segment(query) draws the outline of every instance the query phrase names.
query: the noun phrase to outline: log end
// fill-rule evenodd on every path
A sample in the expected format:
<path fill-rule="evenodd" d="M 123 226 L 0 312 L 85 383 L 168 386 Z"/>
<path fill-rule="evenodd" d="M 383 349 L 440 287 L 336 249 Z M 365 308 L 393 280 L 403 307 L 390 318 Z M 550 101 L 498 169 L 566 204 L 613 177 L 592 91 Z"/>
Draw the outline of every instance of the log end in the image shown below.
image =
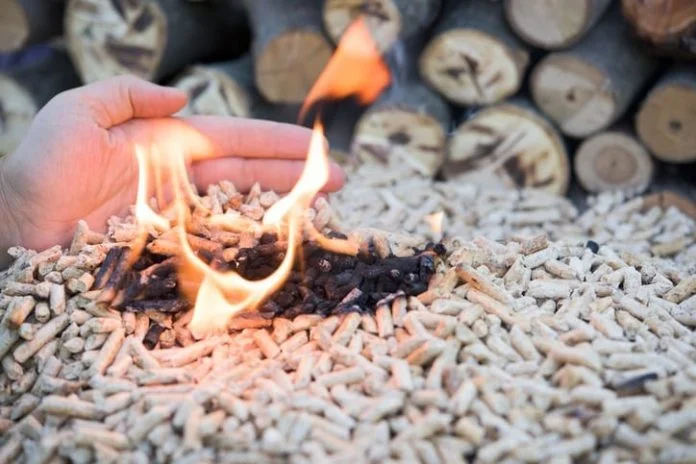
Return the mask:
<path fill-rule="evenodd" d="M 528 53 L 521 49 L 513 50 L 494 36 L 477 30 L 461 28 L 449 30 L 435 37 L 426 47 L 421 57 L 420 64 L 421 74 L 428 84 L 454 103 L 466 105 L 489 105 L 500 101 L 516 93 L 520 88 L 529 59 Z"/>
<path fill-rule="evenodd" d="M 448 155 L 443 171 L 445 178 L 455 179 L 489 188 L 496 187 L 519 189 L 526 188 L 543 190 L 556 195 L 564 195 L 568 188 L 570 176 L 568 158 L 564 143 L 553 127 L 544 118 L 518 105 L 505 103 L 485 109 L 458 127 L 452 136 L 449 144 Z"/>
<path fill-rule="evenodd" d="M 531 1 L 525 0 L 506 0 L 505 11 L 508 22 L 517 35 L 528 43 L 536 47 L 549 50 L 565 48 L 570 46 L 579 40 L 586 28 L 591 16 L 591 6 L 587 0 L 578 0 L 570 2 L 566 0 L 555 0 Z"/>
<path fill-rule="evenodd" d="M 295 29 L 283 33 L 275 37 L 261 50 L 255 52 L 255 76 L 256 84 L 261 94 L 269 101 L 273 103 L 299 103 L 303 102 L 318 77 L 327 64 L 333 52 L 333 48 L 321 33 L 310 30 L 299 30 Z"/>
<path fill-rule="evenodd" d="M 560 54 L 551 54 L 539 63 L 534 70 L 531 77 L 531 94 L 537 106 L 558 125 L 562 132 L 572 137 L 587 137 L 607 127 L 614 121 L 617 107 L 610 79 L 604 72 L 592 64 L 570 55 Z"/>
<path fill-rule="evenodd" d="M 579 183 L 588 191 L 594 193 L 605 191 L 623 191 L 631 194 L 644 192 L 649 186 L 653 176 L 654 168 L 650 155 L 643 145 L 633 137 L 623 132 L 612 131 L 599 134 L 584 141 L 577 150 L 574 161 L 574 168 Z"/>
<path fill-rule="evenodd" d="M 187 105 L 180 112 L 180 116 L 197 115 L 209 115 L 251 118 L 251 96 L 233 79 L 223 73 L 205 66 L 194 66 L 183 74 L 172 83 L 173 86 L 187 92 L 189 99 Z"/>
<path fill-rule="evenodd" d="M 6 76 L 0 75 L 0 156 L 8 154 L 15 150 L 28 130 L 34 117 L 38 113 L 38 108 L 32 96 L 18 83 L 14 80 Z"/>
<path fill-rule="evenodd" d="M 0 0 L 0 53 L 12 52 L 23 48 L 29 37 L 29 24 L 24 10 L 21 6 L 18 0 Z"/>
<path fill-rule="evenodd" d="M 324 25 L 327 33 L 334 42 L 338 43 L 346 29 L 359 17 L 363 18 L 368 29 L 380 52 L 384 52 L 390 49 L 400 35 L 402 17 L 392 0 L 327 0 L 324 5 L 323 16 Z"/>
<path fill-rule="evenodd" d="M 71 0 L 66 9 L 65 27 L 69 51 L 79 73 L 86 84 L 117 75 L 132 74 L 150 80 L 154 78 L 166 46 L 166 18 L 158 3 L 142 0 L 115 0 L 110 2 L 94 0 Z"/>
<path fill-rule="evenodd" d="M 658 88 L 652 92 L 643 103 L 637 115 L 636 122 L 636 130 L 641 140 L 645 143 L 655 156 L 661 160 L 673 163 L 685 163 L 696 161 L 696 86 L 675 83 Z"/>
<path fill-rule="evenodd" d="M 434 176 L 444 161 L 446 145 L 446 135 L 442 126 L 436 119 L 427 114 L 395 106 L 383 106 L 375 110 L 368 110 L 357 123 L 351 151 L 359 162 L 376 162 L 386 167 L 407 168 L 413 172 L 418 172 L 426 176 Z"/>

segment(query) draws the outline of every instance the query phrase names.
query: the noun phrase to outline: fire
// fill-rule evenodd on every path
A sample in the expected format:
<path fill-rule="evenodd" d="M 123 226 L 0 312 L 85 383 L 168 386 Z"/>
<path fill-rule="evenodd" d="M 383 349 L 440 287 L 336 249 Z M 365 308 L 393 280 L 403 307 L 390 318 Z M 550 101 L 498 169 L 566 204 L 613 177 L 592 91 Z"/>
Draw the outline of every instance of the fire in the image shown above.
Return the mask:
<path fill-rule="evenodd" d="M 292 270 L 297 252 L 305 233 L 327 250 L 349 254 L 358 253 L 357 245 L 351 241 L 328 238 L 315 229 L 305 216 L 313 200 L 329 179 L 329 164 L 321 123 L 317 122 L 314 127 L 304 169 L 298 182 L 290 192 L 267 211 L 261 225 L 233 213 L 214 215 L 204 219 L 208 225 L 232 231 L 275 232 L 289 244 L 280 266 L 269 276 L 261 280 L 249 281 L 236 272 L 222 272 L 212 268 L 197 256 L 188 241 L 186 226 L 191 219 L 191 205 L 200 205 L 200 201 L 191 187 L 186 168 L 186 155 L 175 141 L 169 143 L 166 150 L 162 147 L 136 147 L 135 153 L 139 171 L 138 189 L 135 212 L 140 231 L 140 238 L 133 247 L 138 255 L 151 230 L 174 232 L 180 247 L 179 287 L 195 299 L 194 311 L 189 327 L 196 338 L 226 330 L 230 318 L 241 311 L 254 310 L 283 285 Z M 300 114 L 322 97 L 339 98 L 354 94 L 364 103 L 372 102 L 390 81 L 389 73 L 363 21 L 359 20 L 348 30 L 339 44 L 336 52 L 310 93 Z M 172 191 L 173 200 L 169 206 L 164 204 L 164 181 Z M 155 211 L 149 202 L 153 188 L 159 212 Z"/>
<path fill-rule="evenodd" d="M 444 211 L 439 211 L 432 214 L 425 216 L 424 219 L 430 228 L 434 236 L 438 237 L 441 236 L 443 230 L 444 216 Z"/>
<path fill-rule="evenodd" d="M 356 95 L 359 101 L 364 104 L 374 101 L 391 81 L 391 76 L 388 68 L 382 58 L 365 22 L 362 18 L 358 18 L 346 31 L 339 42 L 335 53 L 309 93 L 300 112 L 300 120 L 303 120 L 307 111 L 311 106 L 322 98 L 328 97 L 338 99 Z"/>

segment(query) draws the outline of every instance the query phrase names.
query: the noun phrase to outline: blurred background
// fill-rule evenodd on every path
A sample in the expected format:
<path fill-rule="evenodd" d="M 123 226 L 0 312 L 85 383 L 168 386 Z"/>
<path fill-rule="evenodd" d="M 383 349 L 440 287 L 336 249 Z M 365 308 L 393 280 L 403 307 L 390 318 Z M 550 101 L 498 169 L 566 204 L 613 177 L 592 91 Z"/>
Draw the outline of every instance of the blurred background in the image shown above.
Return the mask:
<path fill-rule="evenodd" d="M 320 104 L 334 158 L 350 168 L 368 165 L 407 177 L 424 177 L 440 182 L 474 184 L 489 188 L 534 189 L 569 198 L 582 210 L 588 195 L 610 190 L 634 195 L 671 190 L 694 209 L 696 185 L 696 0 L 78 0 L 0 0 L 0 156 L 14 151 L 38 110 L 59 92 L 114 75 L 131 74 L 188 91 L 191 100 L 181 114 L 214 114 L 297 122 L 299 108 L 350 24 L 362 16 L 392 73 L 392 84 L 373 102 L 363 106 L 352 98 Z"/>

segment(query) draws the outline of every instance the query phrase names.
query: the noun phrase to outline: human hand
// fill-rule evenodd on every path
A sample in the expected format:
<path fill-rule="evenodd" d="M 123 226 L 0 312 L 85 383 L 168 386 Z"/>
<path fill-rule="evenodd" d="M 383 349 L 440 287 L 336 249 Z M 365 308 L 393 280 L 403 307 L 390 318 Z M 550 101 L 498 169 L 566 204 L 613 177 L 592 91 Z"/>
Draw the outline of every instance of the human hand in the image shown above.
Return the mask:
<path fill-rule="evenodd" d="M 0 226 L 0 264 L 8 247 L 18 245 L 39 250 L 58 244 L 68 245 L 78 220 L 83 219 L 93 230 L 104 231 L 108 217 L 126 214 L 136 198 L 138 173 L 134 145 L 160 147 L 166 157 L 168 146 L 184 150 L 190 162 L 189 171 L 198 189 L 204 192 L 209 184 L 228 178 L 243 192 L 258 181 L 263 188 L 283 192 L 289 192 L 301 174 L 311 135 L 311 130 L 299 126 L 257 120 L 202 116 L 183 118 L 170 117 L 186 104 L 186 94 L 176 89 L 163 87 L 132 77 L 123 77 L 110 79 L 62 93 L 54 98 L 40 111 L 18 149 L 0 160 L 0 219 L 6 218 Z M 332 164 L 330 179 L 324 187 L 325 193 L 341 188 L 343 177 L 339 167 Z"/>

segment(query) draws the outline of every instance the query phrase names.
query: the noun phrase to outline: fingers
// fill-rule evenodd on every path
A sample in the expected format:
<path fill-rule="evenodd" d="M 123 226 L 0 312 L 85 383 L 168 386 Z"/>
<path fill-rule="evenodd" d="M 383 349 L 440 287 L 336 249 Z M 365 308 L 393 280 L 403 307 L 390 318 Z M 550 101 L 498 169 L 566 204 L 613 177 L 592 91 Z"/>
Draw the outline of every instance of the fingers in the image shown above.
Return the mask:
<path fill-rule="evenodd" d="M 187 103 L 187 94 L 179 89 L 160 86 L 132 76 L 118 76 L 75 89 L 65 93 L 66 98 L 71 98 L 76 105 L 87 106 L 95 122 L 105 130 L 135 118 L 153 118 L 170 116 L 180 110 Z"/>
<path fill-rule="evenodd" d="M 211 116 L 195 116 L 181 119 L 187 124 L 209 140 L 212 150 L 208 153 L 190 153 L 194 160 L 227 156 L 234 156 L 254 158 L 302 159 L 306 157 L 312 135 L 312 130 L 297 125 L 260 120 Z"/>
<path fill-rule="evenodd" d="M 231 180 L 240 191 L 247 191 L 255 182 L 259 182 L 262 188 L 266 190 L 273 190 L 279 193 L 284 193 L 290 191 L 298 181 L 304 167 L 305 162 L 293 160 L 255 160 L 235 158 L 227 158 L 202 161 L 195 164 L 192 169 L 194 178 L 197 188 L 201 191 L 205 191 L 209 185 L 224 180 Z M 322 189 L 323 192 L 333 192 L 340 189 L 344 182 L 344 174 L 338 165 L 331 162 L 329 180 Z"/>

